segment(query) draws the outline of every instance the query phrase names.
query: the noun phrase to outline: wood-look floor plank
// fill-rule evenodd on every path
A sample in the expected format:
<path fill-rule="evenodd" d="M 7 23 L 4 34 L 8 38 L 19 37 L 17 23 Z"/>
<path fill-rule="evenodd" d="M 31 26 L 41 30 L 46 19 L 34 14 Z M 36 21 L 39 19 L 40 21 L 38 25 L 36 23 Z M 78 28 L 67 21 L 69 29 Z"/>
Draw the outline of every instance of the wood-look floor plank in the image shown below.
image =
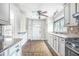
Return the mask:
<path fill-rule="evenodd" d="M 28 41 L 22 48 L 22 55 L 25 56 L 52 56 L 52 55 L 48 48 L 43 40 L 31 40 L 33 41 Z"/>

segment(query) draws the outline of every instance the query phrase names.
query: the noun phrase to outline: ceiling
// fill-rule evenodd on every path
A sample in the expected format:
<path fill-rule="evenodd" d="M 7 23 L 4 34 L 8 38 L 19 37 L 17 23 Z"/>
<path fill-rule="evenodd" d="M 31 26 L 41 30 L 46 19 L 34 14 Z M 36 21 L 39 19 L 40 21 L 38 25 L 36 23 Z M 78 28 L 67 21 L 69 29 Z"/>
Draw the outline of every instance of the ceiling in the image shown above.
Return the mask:
<path fill-rule="evenodd" d="M 38 19 L 38 15 L 36 11 L 40 10 L 43 11 L 47 11 L 46 15 L 49 15 L 47 16 L 52 17 L 54 12 L 58 10 L 59 12 L 62 8 L 63 10 L 63 4 L 61 3 L 17 3 L 13 5 L 16 5 L 24 14 L 25 12 L 26 17 L 34 19 Z M 46 18 L 43 16 L 41 16 L 41 18 Z"/>

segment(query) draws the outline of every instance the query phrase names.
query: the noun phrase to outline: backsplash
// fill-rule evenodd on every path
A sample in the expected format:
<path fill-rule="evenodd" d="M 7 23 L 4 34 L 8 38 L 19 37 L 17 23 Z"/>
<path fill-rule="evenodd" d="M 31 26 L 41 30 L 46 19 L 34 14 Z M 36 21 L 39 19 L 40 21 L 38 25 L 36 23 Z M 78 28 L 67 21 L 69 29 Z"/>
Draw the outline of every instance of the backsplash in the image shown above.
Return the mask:
<path fill-rule="evenodd" d="M 72 26 L 68 28 L 68 33 L 77 34 L 79 35 L 79 27 L 77 26 Z"/>
<path fill-rule="evenodd" d="M 2 35 L 2 26 L 0 26 L 0 35 Z"/>

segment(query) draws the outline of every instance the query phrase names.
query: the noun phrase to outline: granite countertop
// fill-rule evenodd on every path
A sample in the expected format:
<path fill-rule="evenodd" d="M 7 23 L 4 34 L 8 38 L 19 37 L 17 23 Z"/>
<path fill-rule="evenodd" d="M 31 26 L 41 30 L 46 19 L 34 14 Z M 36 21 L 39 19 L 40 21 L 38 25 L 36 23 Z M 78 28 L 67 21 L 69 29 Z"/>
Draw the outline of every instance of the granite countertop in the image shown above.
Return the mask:
<path fill-rule="evenodd" d="M 19 38 L 15 38 L 14 42 L 13 40 L 11 41 L 4 41 L 3 44 L 3 49 L 0 50 L 0 53 L 7 49 L 11 47 L 17 43 L 21 41 L 21 39 Z"/>
<path fill-rule="evenodd" d="M 64 34 L 58 33 L 49 33 L 53 35 L 54 35 L 65 38 L 79 38 L 79 35 L 73 34 L 66 34 L 62 33 Z"/>

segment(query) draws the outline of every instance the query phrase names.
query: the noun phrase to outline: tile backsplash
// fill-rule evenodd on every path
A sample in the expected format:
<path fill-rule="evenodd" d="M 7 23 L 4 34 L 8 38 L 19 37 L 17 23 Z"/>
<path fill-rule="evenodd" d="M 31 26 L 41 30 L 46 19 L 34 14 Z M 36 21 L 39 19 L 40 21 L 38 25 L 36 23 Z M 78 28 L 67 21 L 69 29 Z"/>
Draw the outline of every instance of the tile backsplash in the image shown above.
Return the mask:
<path fill-rule="evenodd" d="M 2 26 L 0 26 L 0 35 L 2 35 Z"/>
<path fill-rule="evenodd" d="M 68 33 L 78 34 L 79 36 L 79 27 L 77 26 L 71 26 L 69 27 L 68 28 Z"/>

